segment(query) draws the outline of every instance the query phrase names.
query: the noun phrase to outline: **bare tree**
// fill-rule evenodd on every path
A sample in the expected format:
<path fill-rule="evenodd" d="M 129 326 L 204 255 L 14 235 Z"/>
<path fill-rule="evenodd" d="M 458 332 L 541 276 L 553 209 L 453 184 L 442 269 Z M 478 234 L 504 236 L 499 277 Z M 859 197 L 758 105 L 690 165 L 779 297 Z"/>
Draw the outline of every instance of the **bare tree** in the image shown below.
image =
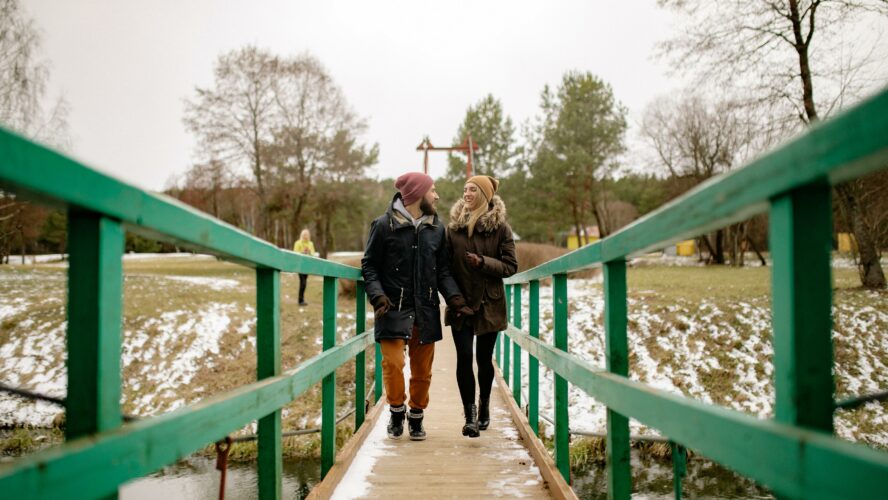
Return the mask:
<path fill-rule="evenodd" d="M 711 100 L 700 96 L 685 95 L 677 98 L 660 98 L 647 107 L 643 118 L 641 133 L 653 150 L 657 160 L 673 179 L 679 180 L 689 188 L 713 176 L 727 171 L 743 162 L 769 138 L 754 126 L 755 120 L 750 118 L 747 109 L 732 102 Z M 725 230 L 720 229 L 710 238 L 705 236 L 699 240 L 709 251 L 710 258 L 717 264 L 725 264 L 724 250 L 728 239 L 735 236 L 731 243 L 732 261 L 735 265 L 743 261 L 736 258 L 739 245 L 736 235 L 746 238 L 746 226 L 732 227 Z"/>
<path fill-rule="evenodd" d="M 220 161 L 236 167 L 247 167 L 252 174 L 261 208 L 267 199 L 266 172 L 263 147 L 273 139 L 275 130 L 281 125 L 275 92 L 281 60 L 277 57 L 252 45 L 221 55 L 216 63 L 214 87 L 210 88 L 196 88 L 196 98 L 192 101 L 187 99 L 184 121 L 188 129 L 197 136 L 203 155 L 207 161 Z M 266 220 L 260 211 L 258 234 L 264 238 L 267 233 Z"/>
<path fill-rule="evenodd" d="M 855 30 L 847 29 L 857 23 L 874 22 L 884 26 L 888 16 L 888 0 L 726 0 L 714 2 L 703 0 L 659 0 L 660 5 L 670 7 L 685 15 L 688 22 L 676 37 L 662 44 L 664 52 L 673 56 L 677 67 L 696 69 L 703 80 L 746 95 L 749 103 L 772 108 L 774 117 L 766 123 L 776 129 L 792 130 L 799 124 L 806 126 L 842 107 L 846 100 L 853 100 L 877 81 L 884 67 L 878 65 L 878 38 L 873 36 L 854 37 Z M 878 253 L 858 201 L 862 187 L 858 181 L 836 186 L 836 192 L 851 225 L 860 249 L 859 270 L 863 286 L 877 288 L 885 287 L 885 277 L 878 260 Z"/>

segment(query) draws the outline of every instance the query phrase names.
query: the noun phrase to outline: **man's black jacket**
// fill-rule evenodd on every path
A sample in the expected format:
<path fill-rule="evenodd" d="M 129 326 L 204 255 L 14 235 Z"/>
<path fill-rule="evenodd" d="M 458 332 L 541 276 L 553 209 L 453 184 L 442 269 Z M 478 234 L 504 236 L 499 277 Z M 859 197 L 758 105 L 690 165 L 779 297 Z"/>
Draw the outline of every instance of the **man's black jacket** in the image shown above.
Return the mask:
<path fill-rule="evenodd" d="M 436 215 L 426 219 L 416 227 L 405 215 L 394 209 L 394 202 L 400 198 L 400 192 L 393 199 L 387 212 L 372 222 L 366 248 L 362 262 L 362 269 L 366 292 L 372 302 L 381 295 L 386 295 L 394 307 L 375 323 L 375 337 L 377 341 L 381 339 L 409 339 L 415 322 L 418 328 L 421 343 L 432 343 L 442 339 L 439 291 L 447 300 L 461 293 L 450 272 L 445 235 L 445 228 Z"/>

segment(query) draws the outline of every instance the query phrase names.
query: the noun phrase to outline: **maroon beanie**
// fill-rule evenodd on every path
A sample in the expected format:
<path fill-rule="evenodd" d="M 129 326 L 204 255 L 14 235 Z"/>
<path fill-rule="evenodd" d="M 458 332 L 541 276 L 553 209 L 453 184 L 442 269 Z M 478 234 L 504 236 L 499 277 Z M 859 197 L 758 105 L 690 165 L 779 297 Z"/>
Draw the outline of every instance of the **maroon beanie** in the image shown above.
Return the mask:
<path fill-rule="evenodd" d="M 426 174 L 419 172 L 409 172 L 399 176 L 395 183 L 395 187 L 401 194 L 403 203 L 405 207 L 410 205 L 422 198 L 429 190 L 433 184 L 433 179 Z"/>

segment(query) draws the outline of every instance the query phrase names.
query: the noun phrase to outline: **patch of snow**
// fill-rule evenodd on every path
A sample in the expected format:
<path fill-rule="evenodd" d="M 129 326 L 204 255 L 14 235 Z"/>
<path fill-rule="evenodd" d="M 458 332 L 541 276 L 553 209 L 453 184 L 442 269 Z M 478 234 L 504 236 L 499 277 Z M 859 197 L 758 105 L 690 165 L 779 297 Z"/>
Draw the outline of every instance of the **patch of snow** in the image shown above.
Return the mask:
<path fill-rule="evenodd" d="M 358 452 L 350 466 L 332 494 L 331 499 L 351 499 L 361 497 L 367 494 L 371 486 L 368 480 L 377 461 L 380 457 L 392 454 L 394 446 L 387 442 L 387 419 L 380 415 L 367 437 L 364 444 Z"/>
<path fill-rule="evenodd" d="M 218 291 L 222 291 L 236 288 L 241 285 L 237 280 L 231 279 L 207 277 L 183 276 L 166 276 L 165 279 L 186 283 L 197 286 L 204 287 Z"/>

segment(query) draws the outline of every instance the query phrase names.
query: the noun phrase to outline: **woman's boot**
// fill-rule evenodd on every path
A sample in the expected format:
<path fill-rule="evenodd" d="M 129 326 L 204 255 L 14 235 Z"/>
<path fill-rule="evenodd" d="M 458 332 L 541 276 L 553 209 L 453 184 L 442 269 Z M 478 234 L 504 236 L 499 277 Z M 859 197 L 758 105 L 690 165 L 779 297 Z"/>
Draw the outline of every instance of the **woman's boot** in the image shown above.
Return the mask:
<path fill-rule="evenodd" d="M 489 402 L 490 402 L 489 398 L 485 399 L 480 399 L 479 403 L 478 426 L 480 430 L 486 430 L 490 423 Z"/>
<path fill-rule="evenodd" d="M 464 405 L 465 424 L 462 429 L 462 435 L 474 438 L 480 436 L 477 417 L 477 408 L 475 404 L 471 404 L 469 405 Z"/>

